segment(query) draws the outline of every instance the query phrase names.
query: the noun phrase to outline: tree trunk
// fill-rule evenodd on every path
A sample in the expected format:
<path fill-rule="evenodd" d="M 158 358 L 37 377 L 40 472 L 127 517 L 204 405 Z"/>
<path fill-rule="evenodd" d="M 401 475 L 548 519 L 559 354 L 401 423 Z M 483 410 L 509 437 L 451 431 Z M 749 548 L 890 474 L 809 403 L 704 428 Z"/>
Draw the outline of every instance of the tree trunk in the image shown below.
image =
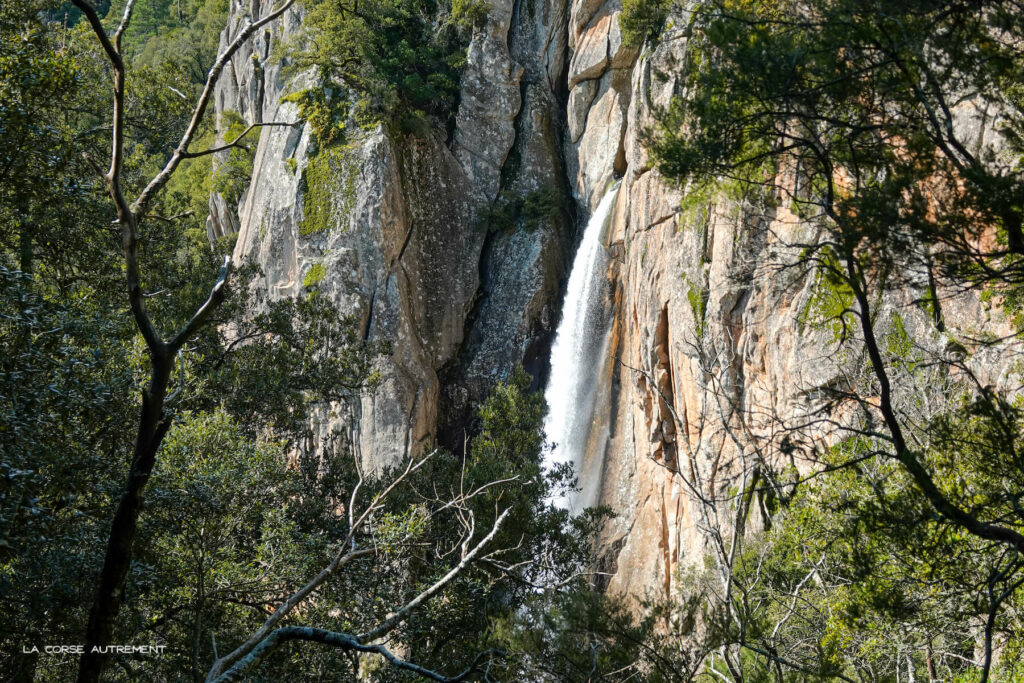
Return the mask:
<path fill-rule="evenodd" d="M 27 225 L 22 220 L 19 235 L 19 270 L 24 273 L 30 273 L 33 271 L 34 251 L 32 235 Z"/>
<path fill-rule="evenodd" d="M 1022 227 L 1022 218 L 1021 213 L 1012 209 L 1004 211 L 1003 218 L 1004 226 L 1006 230 L 1009 250 L 1013 253 L 1020 254 L 1024 254 L 1024 227 Z"/>
<path fill-rule="evenodd" d="M 152 357 L 152 372 L 149 385 L 143 393 L 139 428 L 132 461 L 125 488 L 118 505 L 109 533 L 107 549 L 86 631 L 85 651 L 81 657 L 78 679 L 79 683 L 96 683 L 109 657 L 101 650 L 111 642 L 116 618 L 123 600 L 125 582 L 131 561 L 139 514 L 142 506 L 142 493 L 154 466 L 156 453 L 169 425 L 162 411 L 174 357 L 166 353 L 155 353 Z"/>

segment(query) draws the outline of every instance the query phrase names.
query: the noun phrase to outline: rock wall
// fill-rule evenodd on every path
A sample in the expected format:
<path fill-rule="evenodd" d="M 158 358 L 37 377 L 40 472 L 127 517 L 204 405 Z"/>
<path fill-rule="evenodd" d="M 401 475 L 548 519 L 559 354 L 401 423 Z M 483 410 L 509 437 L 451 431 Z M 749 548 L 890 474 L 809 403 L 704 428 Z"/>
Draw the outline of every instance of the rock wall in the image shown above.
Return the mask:
<path fill-rule="evenodd" d="M 754 441 L 773 444 L 772 425 L 800 419 L 814 393 L 846 381 L 860 361 L 838 353 L 830 330 L 808 327 L 802 318 L 817 284 L 812 274 L 779 267 L 793 238 L 812 238 L 810 227 L 779 209 L 718 202 L 682 215 L 679 192 L 661 180 L 641 144 L 642 132 L 684 84 L 674 66 L 687 42 L 678 31 L 642 52 L 624 44 L 618 25 L 621 0 L 492 0 L 488 21 L 472 37 L 454 133 L 417 139 L 369 131 L 341 155 L 313 155 L 308 128 L 272 126 L 261 129 L 251 184 L 235 214 L 215 197 L 209 230 L 212 237 L 238 230 L 235 260 L 252 259 L 264 269 L 263 286 L 277 296 L 296 296 L 313 273 L 342 310 L 359 316 L 365 337 L 393 341 L 394 353 L 380 364 L 384 382 L 349 415 L 323 413 L 323 435 L 334 427 L 349 428 L 367 466 L 394 462 L 438 439 L 452 447 L 461 447 L 475 404 L 517 364 L 524 363 L 541 385 L 578 226 L 618 177 L 617 204 L 604 241 L 611 255 L 613 328 L 601 372 L 599 406 L 588 448 L 587 479 L 600 482 L 592 495 L 619 513 L 602 541 L 614 591 L 663 595 L 672 590 L 680 566 L 700 562 L 707 549 L 698 528 L 700 512 L 686 484 L 685 467 L 695 466 L 717 491 L 736 487 L 737 462 L 752 455 Z M 299 34 L 302 14 L 294 10 L 235 57 L 217 93 L 217 111 L 237 110 L 247 122 L 295 122 L 298 111 L 280 97 L 313 84 L 309 74 L 290 74 L 278 46 Z M 487 230 L 487 209 L 538 195 L 558 200 L 534 229 Z M 949 330 L 1005 331 L 1005 322 L 972 294 L 951 294 L 944 309 Z M 919 306 L 912 286 L 882 302 L 880 320 L 899 309 L 912 336 L 942 352 L 946 341 Z M 994 386 L 1006 383 L 1007 363 L 992 349 L 974 354 L 970 366 Z M 328 222 L 309 228 L 311 204 L 311 164 L 328 199 Z M 960 124 L 975 127 L 979 146 L 992 143 L 991 128 L 983 114 L 967 108 Z M 266 10 L 258 0 L 232 0 L 232 36 L 246 16 Z M 701 460 L 686 464 L 682 456 L 696 448 Z"/>
<path fill-rule="evenodd" d="M 808 325 L 806 313 L 819 284 L 814 274 L 791 266 L 798 252 L 787 245 L 814 241 L 813 227 L 780 207 L 740 205 L 721 200 L 681 214 L 679 190 L 662 181 L 640 141 L 644 130 L 654 123 L 653 114 L 683 89 L 685 76 L 675 67 L 687 46 L 681 28 L 670 29 L 657 46 L 639 53 L 623 44 L 617 23 L 621 0 L 573 0 L 571 9 L 567 163 L 574 192 L 584 206 L 595 207 L 613 175 L 623 177 L 605 243 L 612 256 L 614 326 L 603 367 L 602 407 L 595 421 L 586 468 L 597 468 L 601 483 L 598 499 L 618 514 L 603 539 L 610 591 L 656 597 L 671 594 L 683 566 L 701 564 L 709 549 L 699 528 L 708 524 L 688 484 L 694 471 L 721 498 L 741 487 L 741 464 L 755 455 L 788 459 L 803 469 L 799 444 L 782 444 L 784 426 L 797 424 L 822 403 L 829 387 L 840 387 L 865 366 L 864 358 L 839 352 L 832 328 Z M 882 328 L 898 314 L 910 337 L 938 356 L 948 352 L 948 336 L 939 332 L 919 302 L 924 284 L 911 282 L 875 306 Z M 1010 332 L 1006 320 L 972 293 L 941 292 L 946 329 L 955 337 L 984 330 L 996 337 Z M 1013 352 L 978 347 L 967 364 L 987 384 L 1008 389 Z M 957 118 L 977 146 L 999 147 L 991 116 L 967 102 Z M 837 440 L 834 427 L 802 429 L 802 438 L 821 444 Z M 727 534 L 731 528 L 727 504 L 715 512 Z M 679 16 L 673 26 L 685 27 L 686 16 Z M 900 388 L 908 396 L 921 387 Z"/>
<path fill-rule="evenodd" d="M 494 382 L 525 361 L 539 376 L 554 321 L 574 213 L 561 166 L 562 117 L 559 90 L 563 90 L 566 12 L 558 2 L 493 1 L 487 21 L 472 37 L 454 133 L 446 140 L 443 131 L 421 138 L 386 133 L 381 127 L 361 135 L 342 150 L 314 150 L 308 125 L 262 127 L 250 185 L 235 210 L 217 195 L 211 201 L 210 238 L 238 231 L 233 260 L 256 262 L 264 273 L 260 285 L 277 297 L 296 296 L 313 278 L 343 312 L 358 316 L 365 338 L 390 341 L 394 352 L 380 363 L 382 384 L 348 414 L 326 408 L 319 421 L 319 437 L 328 438 L 337 429 L 356 444 L 367 467 L 396 462 L 436 441 L 439 432 L 457 447 L 474 408 Z M 236 111 L 248 123 L 298 122 L 297 106 L 281 97 L 314 85 L 311 73 L 293 73 L 282 45 L 301 38 L 301 4 L 235 54 L 216 92 L 217 113 Z M 532 230 L 489 231 L 483 219 L 489 206 L 523 197 L 541 189 L 555 189 L 560 204 Z M 225 46 L 245 22 L 271 9 L 259 0 L 232 0 L 230 23 L 220 42 Z"/>

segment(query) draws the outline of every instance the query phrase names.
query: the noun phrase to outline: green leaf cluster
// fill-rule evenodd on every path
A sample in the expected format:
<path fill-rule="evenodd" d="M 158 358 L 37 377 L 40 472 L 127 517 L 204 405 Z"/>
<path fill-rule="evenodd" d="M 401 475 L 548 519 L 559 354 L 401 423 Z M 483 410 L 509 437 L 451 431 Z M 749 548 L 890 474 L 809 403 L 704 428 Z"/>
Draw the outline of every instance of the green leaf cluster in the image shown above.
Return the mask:
<path fill-rule="evenodd" d="M 438 125 L 447 126 L 453 118 L 472 28 L 486 17 L 486 5 L 478 0 L 375 0 L 360 2 L 329 0 L 306 0 L 304 47 L 294 52 L 297 68 L 316 67 L 322 82 L 318 87 L 299 96 L 300 108 L 320 139 L 327 144 L 336 139 L 352 116 L 357 125 L 383 120 L 403 131 L 423 135 Z"/>
<path fill-rule="evenodd" d="M 670 12 L 674 4 L 674 0 L 622 0 L 622 11 L 618 19 L 624 42 L 628 45 L 635 46 L 640 46 L 649 41 L 656 41 L 666 26 Z"/>
<path fill-rule="evenodd" d="M 1003 594 L 997 609 L 1005 614 L 995 635 L 1010 648 L 1019 648 L 1022 634 L 1019 613 L 1021 567 L 992 552 L 987 544 L 936 518 L 909 478 L 892 461 L 865 459 L 877 446 L 867 439 L 853 438 L 831 450 L 827 462 L 835 470 L 802 484 L 773 518 L 772 529 L 749 540 L 735 573 L 738 596 L 735 608 L 744 616 L 742 634 L 729 624 L 718 624 L 723 642 L 749 643 L 749 672 L 770 677 L 776 665 L 766 652 L 787 660 L 794 680 L 807 673 L 825 681 L 840 676 L 885 680 L 910 673 L 945 680 L 972 679 L 978 671 L 976 615 L 989 612 L 988 597 Z M 999 658 L 992 672 L 1001 681 L 1020 675 L 1016 659 Z M 956 467 L 959 477 L 979 483 L 989 469 L 961 460 Z M 962 432 L 971 423 L 950 415 L 960 431 L 957 441 L 966 445 L 974 440 Z M 927 458 L 945 458 L 946 444 L 937 443 Z"/>

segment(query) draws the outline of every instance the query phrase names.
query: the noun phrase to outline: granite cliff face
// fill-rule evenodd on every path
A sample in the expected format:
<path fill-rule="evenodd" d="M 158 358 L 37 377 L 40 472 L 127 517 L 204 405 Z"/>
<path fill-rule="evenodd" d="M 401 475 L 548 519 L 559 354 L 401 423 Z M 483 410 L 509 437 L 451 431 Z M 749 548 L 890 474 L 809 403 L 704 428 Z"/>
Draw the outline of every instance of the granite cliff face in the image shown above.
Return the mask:
<path fill-rule="evenodd" d="M 251 183 L 234 213 L 219 196 L 211 201 L 210 237 L 238 231 L 234 261 L 252 260 L 263 269 L 262 285 L 274 296 L 296 296 L 311 279 L 344 310 L 359 317 L 365 338 L 391 341 L 394 353 L 381 364 L 382 386 L 362 400 L 352 416 L 325 410 L 321 433 L 326 438 L 336 426 L 349 430 L 366 464 L 393 463 L 433 442 L 443 428 L 455 444 L 475 402 L 522 361 L 538 369 L 546 357 L 545 342 L 553 325 L 572 223 L 561 160 L 558 92 L 564 73 L 564 11 L 557 5 L 534 3 L 528 8 L 495 2 L 486 23 L 472 38 L 455 129 L 448 142 L 440 132 L 424 137 L 389 135 L 381 128 L 363 133 L 341 152 L 314 154 L 308 126 L 265 126 L 258 140 Z M 312 75 L 290 72 L 281 45 L 301 34 L 301 9 L 294 9 L 235 56 L 217 91 L 217 112 L 237 111 L 247 123 L 297 122 L 298 108 L 281 97 L 312 85 Z M 534 230 L 490 233 L 480 221 L 481 212 L 495 202 L 523 196 L 542 188 L 556 188 L 563 205 Z M 221 39 L 226 42 L 246 19 L 270 10 L 257 1 L 233 0 L 231 25 Z M 328 218 L 312 223 L 312 213 Z"/>
<path fill-rule="evenodd" d="M 829 426 L 800 428 L 802 444 L 784 443 L 786 428 L 805 423 L 830 387 L 853 386 L 866 364 L 865 356 L 839 351 L 835 329 L 808 323 L 821 284 L 814 273 L 793 266 L 799 259 L 794 244 L 814 242 L 814 227 L 775 203 L 758 206 L 719 199 L 685 213 L 680 210 L 681 193 L 660 178 L 640 140 L 656 112 L 687 86 L 676 66 L 686 47 L 684 13 L 658 44 L 639 53 L 624 45 L 618 30 L 619 1 L 574 0 L 571 10 L 567 156 L 575 195 L 589 208 L 599 201 L 612 174 L 623 177 L 605 243 L 612 257 L 614 327 L 603 366 L 601 410 L 595 420 L 584 469 L 602 482 L 596 499 L 619 513 L 603 540 L 611 591 L 658 597 L 672 593 L 682 567 L 700 564 L 710 551 L 706 530 L 713 525 L 730 535 L 737 524 L 729 505 L 703 506 L 694 494 L 693 483 L 724 500 L 750 482 L 741 478 L 757 458 L 808 469 L 800 448 L 835 443 L 839 435 Z M 944 333 L 919 303 L 927 283 L 911 279 L 874 305 L 884 331 L 898 323 L 923 350 L 936 356 L 957 352 L 948 341 L 985 333 L 996 339 L 1012 331 L 999 310 L 983 303 L 975 292 L 940 292 Z M 1009 345 L 971 348 L 965 362 L 983 384 L 1011 390 L 1013 358 L 1020 349 Z M 1002 142 L 995 130 L 993 113 L 967 100 L 955 112 L 960 138 L 997 152 Z M 939 405 L 941 389 L 909 385 L 897 387 L 898 400 L 909 406 L 922 395 Z M 748 524 L 762 524 L 756 503 Z"/>
<path fill-rule="evenodd" d="M 315 162 L 307 127 L 270 125 L 261 131 L 250 187 L 235 212 L 220 197 L 212 201 L 211 237 L 238 230 L 235 260 L 253 259 L 264 269 L 263 285 L 276 296 L 295 296 L 313 275 L 341 308 L 358 316 L 367 338 L 392 340 L 394 352 L 380 367 L 385 381 L 348 416 L 325 410 L 323 427 L 350 427 L 366 464 L 394 462 L 436 440 L 459 445 L 473 408 L 492 384 L 522 362 L 543 383 L 548 350 L 579 222 L 595 208 L 614 178 L 622 179 L 604 244 L 612 257 L 612 334 L 600 372 L 599 406 L 585 467 L 600 488 L 593 496 L 619 513 L 602 541 L 614 591 L 661 594 L 671 590 L 678 569 L 706 553 L 699 510 L 686 484 L 686 467 L 697 467 L 713 489 L 735 487 L 739 463 L 766 448 L 778 455 L 771 424 L 799 419 L 814 391 L 847 380 L 860 360 L 835 353 L 834 335 L 802 320 L 816 285 L 813 273 L 781 268 L 791 256 L 784 245 L 813 230 L 781 209 L 716 202 L 697 212 L 680 213 L 680 193 L 662 181 L 640 142 L 653 114 L 685 85 L 671 67 L 687 43 L 679 30 L 643 52 L 624 44 L 618 25 L 621 0 L 494 0 L 485 26 L 473 36 L 453 135 L 399 138 L 380 129 L 367 132 L 343 154 Z M 302 14 L 293 11 L 236 57 L 217 94 L 218 111 L 236 110 L 248 123 L 297 121 L 297 110 L 281 96 L 309 86 L 309 74 L 288 74 L 278 52 L 281 42 L 298 34 Z M 490 232 L 479 225 L 487 208 L 540 191 L 557 198 L 557 207 L 534 228 Z M 943 312 L 948 330 L 1006 330 L 1004 321 L 972 294 L 950 295 Z M 913 337 L 941 352 L 946 342 L 909 289 L 882 302 L 881 319 L 898 309 Z M 1008 363 L 995 348 L 971 356 L 971 367 L 995 387 L 1006 381 Z M 307 221 L 313 198 L 310 165 L 319 163 L 331 219 L 311 230 Z M 996 144 L 988 116 L 965 103 L 959 117 L 981 146 Z M 262 10 L 259 1 L 232 0 L 233 26 Z M 683 455 L 690 450 L 702 453 L 691 465 Z"/>

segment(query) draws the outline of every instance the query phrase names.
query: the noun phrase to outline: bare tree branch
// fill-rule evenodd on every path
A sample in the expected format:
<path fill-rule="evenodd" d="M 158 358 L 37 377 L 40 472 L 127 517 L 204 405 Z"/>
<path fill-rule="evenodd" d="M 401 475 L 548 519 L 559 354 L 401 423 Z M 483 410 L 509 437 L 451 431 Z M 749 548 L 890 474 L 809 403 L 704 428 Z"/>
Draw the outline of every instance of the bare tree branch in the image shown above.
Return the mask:
<path fill-rule="evenodd" d="M 485 546 L 491 542 L 509 513 L 511 509 L 509 508 L 501 512 L 489 533 L 474 547 L 463 555 L 459 563 L 440 579 L 407 603 L 390 617 L 376 627 L 357 636 L 359 640 L 363 642 L 376 639 L 385 635 L 406 619 L 413 610 L 428 600 L 464 570 L 476 557 Z"/>
<path fill-rule="evenodd" d="M 347 634 L 309 627 L 288 626 L 276 630 L 248 655 L 214 681 L 214 683 L 226 683 L 243 680 L 246 672 L 255 666 L 273 650 L 291 640 L 302 640 L 320 643 L 348 651 L 377 654 L 385 658 L 393 667 L 411 672 L 422 678 L 443 683 L 456 683 L 464 680 L 477 671 L 481 661 L 496 655 L 503 655 L 501 651 L 491 649 L 481 652 L 470 666 L 462 672 L 453 676 L 447 676 L 397 657 L 382 644 L 367 644 L 360 642 L 357 637 Z"/>
<path fill-rule="evenodd" d="M 178 145 L 164 167 L 150 182 L 140 194 L 133 207 L 136 215 L 144 215 L 150 201 L 163 188 L 183 159 L 187 158 L 188 148 L 197 132 L 215 89 L 216 84 L 223 69 L 234 54 L 254 33 L 280 16 L 294 4 L 294 0 L 286 0 L 281 6 L 271 10 L 265 17 L 246 25 L 218 57 L 208 73 L 204 88 L 194 108 L 192 117 Z"/>
<path fill-rule="evenodd" d="M 226 288 L 230 271 L 231 261 L 230 256 L 225 256 L 218 278 L 207 299 L 200 307 L 186 324 L 167 345 L 172 352 L 179 350 L 205 322 L 226 296 Z"/>
<path fill-rule="evenodd" d="M 254 633 L 248 640 L 223 657 L 214 662 L 206 679 L 208 683 L 216 679 L 223 672 L 247 655 L 265 639 L 279 623 L 333 574 L 355 559 L 375 554 L 374 548 L 356 549 L 354 542 L 356 534 L 382 502 L 404 481 L 430 459 L 435 454 L 433 452 L 418 461 L 411 459 L 402 474 L 395 478 L 384 490 L 377 494 L 356 520 L 339 546 L 339 550 L 330 564 L 312 579 L 289 596 Z"/>
<path fill-rule="evenodd" d="M 225 151 L 234 148 L 248 149 L 240 143 L 244 137 L 250 132 L 255 129 L 268 126 L 293 126 L 297 125 L 296 123 L 284 122 L 265 122 L 251 124 L 233 141 L 217 147 L 211 148 L 198 152 L 187 152 L 182 154 L 182 159 L 188 159 L 200 157 Z"/>
<path fill-rule="evenodd" d="M 412 612 L 435 595 L 468 567 L 493 540 L 511 510 L 507 508 L 498 515 L 489 532 L 470 548 L 474 525 L 471 520 L 466 523 L 467 531 L 462 542 L 463 551 L 459 562 L 443 576 L 410 600 L 375 627 L 363 633 L 353 635 L 313 629 L 297 630 L 293 627 L 276 628 L 279 623 L 333 574 L 353 560 L 376 554 L 376 548 L 357 549 L 354 543 L 355 534 L 397 486 L 423 465 L 434 453 L 418 461 L 410 460 L 404 471 L 379 493 L 354 522 L 350 522 L 350 529 L 333 561 L 313 579 L 289 596 L 247 641 L 230 653 L 215 661 L 206 678 L 207 683 L 216 683 L 237 680 L 283 642 L 294 639 L 313 640 L 352 650 L 378 652 L 400 667 L 419 673 L 433 680 L 463 680 L 458 677 L 450 679 L 399 659 L 377 646 L 367 644 L 384 636 L 409 617 Z M 464 494 L 459 494 L 444 506 L 459 506 L 469 499 Z M 459 676 L 469 676 L 468 670 Z"/>

